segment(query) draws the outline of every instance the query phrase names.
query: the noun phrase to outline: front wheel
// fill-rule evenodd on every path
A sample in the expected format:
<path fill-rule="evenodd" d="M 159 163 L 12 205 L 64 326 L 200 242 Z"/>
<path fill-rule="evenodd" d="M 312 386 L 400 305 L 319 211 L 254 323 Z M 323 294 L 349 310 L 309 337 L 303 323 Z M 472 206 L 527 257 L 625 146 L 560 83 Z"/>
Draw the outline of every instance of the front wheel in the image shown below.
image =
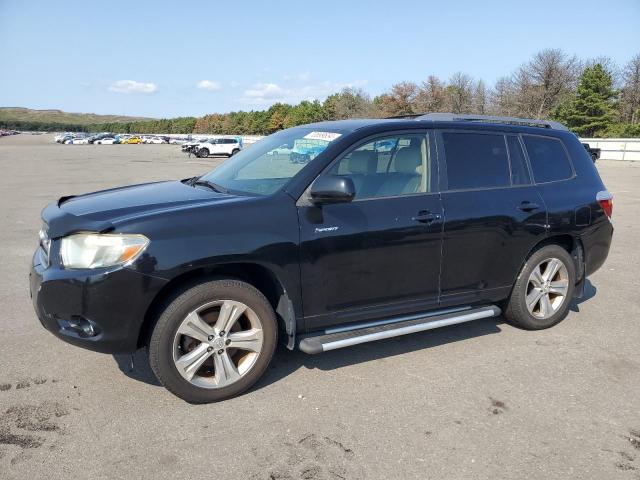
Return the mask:
<path fill-rule="evenodd" d="M 576 280 L 575 266 L 572 257 L 565 249 L 557 245 L 548 245 L 536 251 L 528 258 L 517 279 L 505 310 L 505 316 L 513 325 L 530 330 L 535 330 L 548 328 L 560 322 L 566 315 L 574 291 Z"/>
<path fill-rule="evenodd" d="M 241 151 L 238 149 L 234 149 L 229 156 L 230 156 L 230 157 L 235 155 Z"/>
<path fill-rule="evenodd" d="M 205 158 L 209 156 L 209 150 L 206 148 L 202 148 L 197 151 L 197 156 L 200 158 Z"/>
<path fill-rule="evenodd" d="M 251 387 L 264 373 L 275 351 L 277 336 L 277 325 L 274 311 L 264 295 L 251 285 L 241 281 L 228 279 L 207 282 L 190 288 L 173 300 L 162 313 L 152 333 L 148 347 L 150 365 L 160 382 L 171 392 L 190 403 L 207 403 L 226 399 L 241 393 Z"/>

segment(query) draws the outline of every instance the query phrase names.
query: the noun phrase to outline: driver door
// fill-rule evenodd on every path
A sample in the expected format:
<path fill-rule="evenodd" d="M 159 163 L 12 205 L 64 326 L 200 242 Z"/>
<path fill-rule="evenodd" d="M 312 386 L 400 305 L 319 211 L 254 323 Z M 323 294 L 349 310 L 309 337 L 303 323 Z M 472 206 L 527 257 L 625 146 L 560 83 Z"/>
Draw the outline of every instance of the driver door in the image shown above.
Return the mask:
<path fill-rule="evenodd" d="M 437 179 L 435 146 L 431 132 L 412 132 L 406 133 L 391 133 L 367 139 L 337 159 L 325 173 L 349 177 L 354 183 L 356 195 L 352 202 L 316 205 L 305 201 L 306 192 L 298 202 L 301 241 L 300 256 L 303 300 L 306 328 L 313 330 L 332 325 L 366 319 L 387 317 L 435 308 L 438 304 L 443 218 L 442 204 L 436 191 Z"/>

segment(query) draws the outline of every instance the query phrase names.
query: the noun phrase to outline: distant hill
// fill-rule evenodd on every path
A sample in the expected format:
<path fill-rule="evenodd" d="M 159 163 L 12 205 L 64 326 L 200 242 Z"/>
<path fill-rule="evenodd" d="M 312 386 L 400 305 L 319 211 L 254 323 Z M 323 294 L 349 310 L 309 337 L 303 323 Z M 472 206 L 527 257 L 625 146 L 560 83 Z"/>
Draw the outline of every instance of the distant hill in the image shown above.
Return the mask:
<path fill-rule="evenodd" d="M 72 113 L 59 110 L 39 110 L 16 107 L 0 107 L 0 121 L 9 122 L 31 122 L 65 124 L 85 125 L 101 123 L 126 122 L 150 120 L 155 120 L 148 117 L 140 117 L 116 115 L 101 115 L 90 113 Z"/>

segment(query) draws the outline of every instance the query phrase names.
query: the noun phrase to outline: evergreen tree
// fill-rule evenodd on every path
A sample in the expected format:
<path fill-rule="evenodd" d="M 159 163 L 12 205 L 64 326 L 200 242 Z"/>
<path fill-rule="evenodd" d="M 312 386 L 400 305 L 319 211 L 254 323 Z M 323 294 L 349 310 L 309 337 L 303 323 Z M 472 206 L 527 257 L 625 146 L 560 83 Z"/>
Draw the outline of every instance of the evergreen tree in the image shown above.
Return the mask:
<path fill-rule="evenodd" d="M 584 137 L 592 137 L 606 131 L 616 120 L 616 112 L 615 105 L 617 93 L 613 88 L 613 82 L 611 73 L 607 72 L 601 64 L 597 63 L 591 67 L 585 68 L 580 78 L 575 95 L 556 109 L 555 116 L 577 134 Z"/>

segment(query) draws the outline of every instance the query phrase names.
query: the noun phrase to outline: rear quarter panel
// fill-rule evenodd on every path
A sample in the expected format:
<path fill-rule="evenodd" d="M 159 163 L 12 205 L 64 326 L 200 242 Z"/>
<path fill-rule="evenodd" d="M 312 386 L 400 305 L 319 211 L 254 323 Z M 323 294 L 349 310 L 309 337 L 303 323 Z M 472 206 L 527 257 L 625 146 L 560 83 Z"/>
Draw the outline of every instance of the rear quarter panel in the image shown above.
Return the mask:
<path fill-rule="evenodd" d="M 587 276 L 602 266 L 607 257 L 612 239 L 613 227 L 611 222 L 597 201 L 596 196 L 598 192 L 606 189 L 589 155 L 574 135 L 567 132 L 562 134 L 561 138 L 569 154 L 575 173 L 572 179 L 554 182 L 538 184 L 538 188 L 546 205 L 548 213 L 549 235 L 568 234 L 582 242 L 585 252 L 585 263 Z"/>

